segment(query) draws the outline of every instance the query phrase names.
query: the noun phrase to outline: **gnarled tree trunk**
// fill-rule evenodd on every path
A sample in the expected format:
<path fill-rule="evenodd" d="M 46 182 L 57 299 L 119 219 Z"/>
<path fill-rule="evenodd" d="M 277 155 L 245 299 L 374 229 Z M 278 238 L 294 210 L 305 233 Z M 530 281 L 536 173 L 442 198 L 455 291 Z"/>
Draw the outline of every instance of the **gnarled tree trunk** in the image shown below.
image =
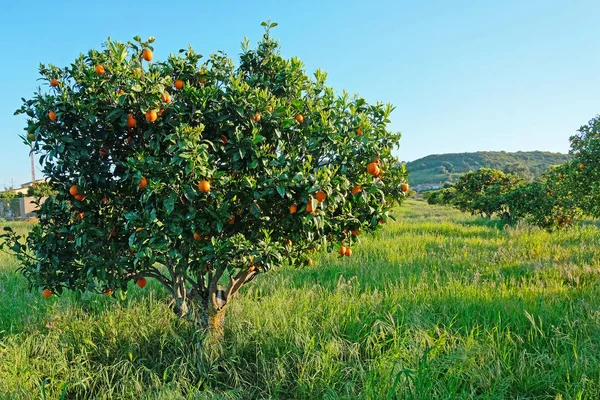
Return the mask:
<path fill-rule="evenodd" d="M 190 278 L 174 276 L 173 283 L 173 310 L 178 316 L 186 319 L 193 323 L 198 330 L 205 331 L 205 346 L 216 347 L 223 342 L 224 335 L 224 324 L 227 305 L 237 291 L 246 283 L 253 279 L 258 273 L 255 269 L 242 271 L 234 277 L 230 275 L 229 284 L 225 287 L 217 284 L 226 268 L 220 268 L 208 275 L 208 285 L 204 286 L 192 281 L 192 288 L 186 289 L 186 280 L 191 282 Z"/>

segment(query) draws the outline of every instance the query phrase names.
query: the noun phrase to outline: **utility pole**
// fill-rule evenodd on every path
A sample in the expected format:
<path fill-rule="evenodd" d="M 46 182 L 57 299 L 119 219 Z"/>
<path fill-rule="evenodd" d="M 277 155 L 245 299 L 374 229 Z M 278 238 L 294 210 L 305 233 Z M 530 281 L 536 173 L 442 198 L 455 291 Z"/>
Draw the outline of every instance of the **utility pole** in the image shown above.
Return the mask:
<path fill-rule="evenodd" d="M 31 160 L 31 181 L 32 183 L 35 182 L 35 169 L 34 156 L 33 151 L 30 156 Z"/>

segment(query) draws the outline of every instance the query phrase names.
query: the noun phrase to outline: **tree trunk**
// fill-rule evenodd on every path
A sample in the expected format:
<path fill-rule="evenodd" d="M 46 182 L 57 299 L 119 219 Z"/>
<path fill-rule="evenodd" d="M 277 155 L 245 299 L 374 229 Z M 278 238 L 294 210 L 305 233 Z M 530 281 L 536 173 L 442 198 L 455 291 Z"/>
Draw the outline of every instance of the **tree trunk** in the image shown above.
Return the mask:
<path fill-rule="evenodd" d="M 225 305 L 217 311 L 207 299 L 200 296 L 196 296 L 191 294 L 186 297 L 174 299 L 173 311 L 180 317 L 194 324 L 197 330 L 201 331 L 204 335 L 206 345 L 211 346 L 218 345 L 222 343 L 224 335 L 224 322 L 226 309 Z"/>

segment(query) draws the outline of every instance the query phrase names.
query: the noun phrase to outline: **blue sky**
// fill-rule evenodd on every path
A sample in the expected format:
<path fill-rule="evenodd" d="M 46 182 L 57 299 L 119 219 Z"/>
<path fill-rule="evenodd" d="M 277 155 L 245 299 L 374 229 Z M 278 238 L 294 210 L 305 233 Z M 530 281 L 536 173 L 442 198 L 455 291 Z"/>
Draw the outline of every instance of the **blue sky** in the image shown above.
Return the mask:
<path fill-rule="evenodd" d="M 30 176 L 28 149 L 18 138 L 25 121 L 12 115 L 23 97 L 30 97 L 37 85 L 37 69 L 40 62 L 67 65 L 80 53 L 99 46 L 109 36 L 123 42 L 138 34 L 144 37 L 155 36 L 155 57 L 159 60 L 189 44 L 202 54 L 224 49 L 234 60 L 239 53 L 241 40 L 246 35 L 254 44 L 262 33 L 260 22 L 269 18 L 280 24 L 272 33 L 280 39 L 285 57 L 297 56 L 305 62 L 309 71 L 320 67 L 328 72 L 330 85 L 336 89 L 361 94 L 370 101 L 380 100 L 396 105 L 390 129 L 404 133 L 398 155 L 403 160 L 411 160 L 434 153 L 492 150 L 518 151 L 525 150 L 568 151 L 568 136 L 600 111 L 600 2 L 596 0 L 412 1 L 312 1 L 292 2 L 276 0 L 258 2 L 238 1 L 158 1 L 132 2 L 107 0 L 100 2 L 61 0 L 51 3 L 34 0 L 24 6 L 5 2 L 0 17 L 0 88 L 0 187 L 27 182 Z"/>

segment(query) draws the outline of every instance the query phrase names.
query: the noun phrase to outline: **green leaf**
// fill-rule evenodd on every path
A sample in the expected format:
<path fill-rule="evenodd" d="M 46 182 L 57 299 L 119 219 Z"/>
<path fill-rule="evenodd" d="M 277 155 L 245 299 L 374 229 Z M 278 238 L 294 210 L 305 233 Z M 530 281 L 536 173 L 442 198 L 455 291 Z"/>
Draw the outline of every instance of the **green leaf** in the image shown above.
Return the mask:
<path fill-rule="evenodd" d="M 252 203 L 251 210 L 252 214 L 258 219 L 260 219 L 261 212 L 256 203 Z"/>
<path fill-rule="evenodd" d="M 173 212 L 175 203 L 175 195 L 173 194 L 171 194 L 171 196 L 163 201 L 163 204 L 166 210 L 168 215 L 169 215 Z"/>
<path fill-rule="evenodd" d="M 286 191 L 285 187 L 281 186 L 277 186 L 276 189 L 280 196 L 283 198 L 285 197 Z"/>

